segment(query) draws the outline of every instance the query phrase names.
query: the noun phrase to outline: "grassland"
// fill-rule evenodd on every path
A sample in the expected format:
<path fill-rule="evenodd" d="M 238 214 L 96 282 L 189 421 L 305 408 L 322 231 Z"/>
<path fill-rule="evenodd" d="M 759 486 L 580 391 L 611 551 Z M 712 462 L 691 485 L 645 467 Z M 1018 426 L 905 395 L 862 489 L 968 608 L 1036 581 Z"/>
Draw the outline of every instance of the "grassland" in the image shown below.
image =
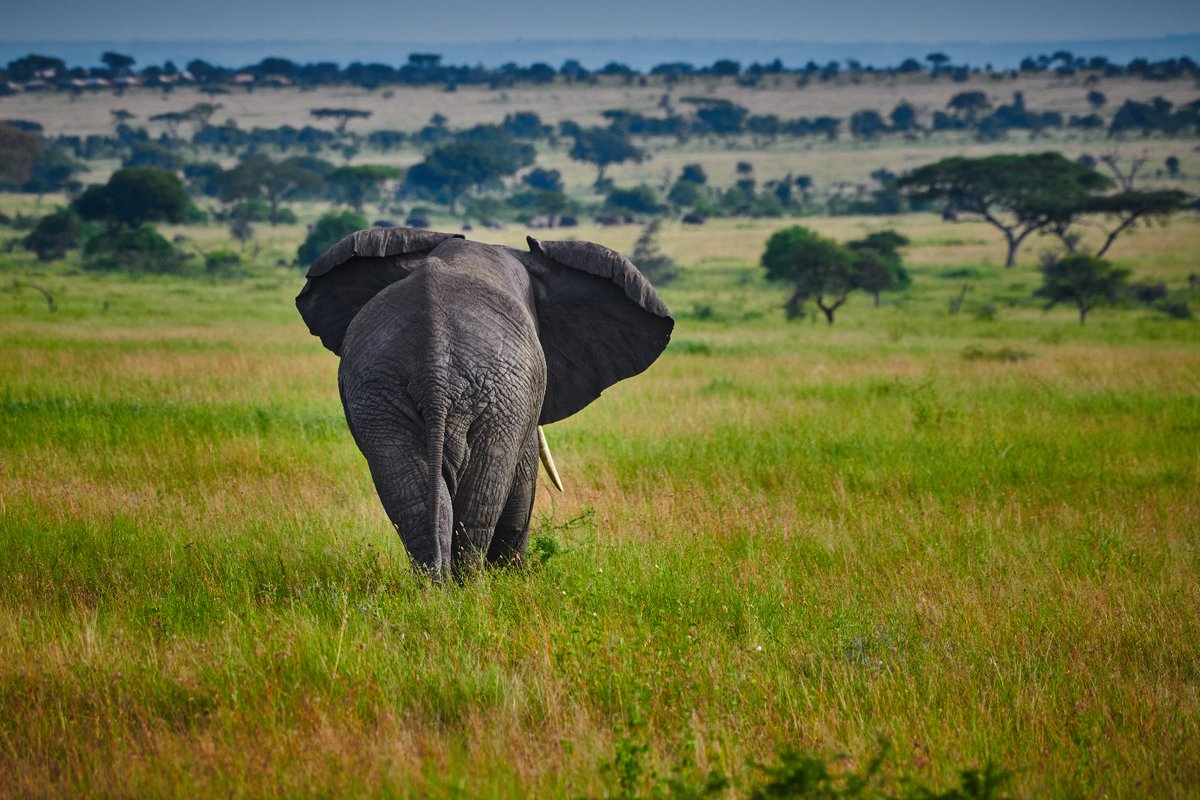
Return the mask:
<path fill-rule="evenodd" d="M 530 567 L 435 591 L 416 584 L 343 422 L 335 386 L 336 360 L 306 333 L 291 304 L 300 274 L 266 266 L 295 246 L 300 228 L 264 232 L 258 275 L 224 282 L 91 275 L 6 254 L 0 282 L 31 281 L 56 292 L 57 314 L 29 289 L 0 292 L 0 795 L 17 796 L 652 796 L 671 775 L 694 786 L 713 769 L 731 777 L 738 798 L 783 747 L 847 757 L 836 768 L 862 766 L 882 735 L 893 743 L 881 780 L 953 786 L 959 769 L 993 762 L 1011 771 L 1014 796 L 1191 797 L 1200 778 L 1200 325 L 1143 310 L 1097 310 L 1082 328 L 1068 309 L 1045 312 L 1031 300 L 1037 241 L 1014 270 L 1002 269 L 1000 240 L 986 227 L 917 216 L 808 221 L 841 241 L 889 224 L 912 238 L 913 287 L 876 307 L 857 295 L 832 325 L 783 321 L 784 288 L 765 285 L 754 261 L 777 221 L 715 221 L 700 229 L 667 223 L 661 243 L 683 265 L 680 279 L 662 291 L 679 324 L 661 361 L 548 431 L 568 492 L 539 494 Z M 1199 266 L 1200 222 L 1193 217 L 1121 238 L 1112 255 L 1139 275 L 1179 288 Z M 628 251 L 637 230 L 582 228 L 573 233 Z M 970 286 L 962 314 L 946 310 L 964 282 Z M 517 245 L 524 231 L 504 230 L 490 238 Z M 222 231 L 186 230 L 200 244 Z"/>
<path fill-rule="evenodd" d="M 1142 180 L 1200 193 L 1200 154 L 1191 138 L 1110 139 L 1104 133 L 1069 130 L 1030 138 L 1016 131 L 1000 142 L 980 142 L 966 132 L 855 142 L 849 136 L 848 121 L 853 112 L 870 108 L 886 116 L 902 100 L 913 105 L 923 126 L 960 91 L 984 91 L 995 105 L 1009 102 L 1017 91 L 1031 110 L 1060 112 L 1065 119 L 1094 111 L 1085 98 L 1089 91 L 1102 91 L 1108 99 L 1102 114 L 1108 116 L 1128 98 L 1144 102 L 1158 95 L 1178 105 L 1195 101 L 1198 87 L 1190 79 L 1154 82 L 1128 77 L 1105 78 L 1024 73 L 1013 79 L 975 75 L 963 82 L 919 76 L 850 78 L 797 85 L 795 75 L 766 79 L 760 88 L 745 88 L 731 79 L 695 78 L 669 87 L 656 78 L 646 84 L 557 85 L 496 90 L 468 86 L 451 93 L 434 87 L 267 89 L 211 96 L 185 86 L 168 93 L 143 88 L 125 94 L 85 93 L 69 99 L 60 94 L 25 93 L 0 98 L 0 118 L 28 119 L 42 124 L 49 134 L 78 135 L 112 133 L 114 109 L 134 113 L 132 123 L 157 136 L 166 131 L 165 123 L 149 121 L 154 114 L 185 110 L 200 102 L 220 103 L 212 124 L 233 120 L 242 128 L 315 125 L 332 129 L 333 125 L 310 117 L 310 108 L 347 107 L 371 112 L 371 118 L 350 123 L 348 130 L 364 134 L 379 128 L 417 132 L 436 113 L 446 118 L 448 127 L 458 129 L 481 123 L 499 124 L 508 114 L 531 110 L 549 125 L 570 119 L 582 125 L 607 124 L 601 112 L 617 108 L 659 117 L 665 98 L 677 112 L 688 113 L 687 98 L 729 99 L 756 114 L 775 114 L 783 118 L 830 115 L 844 119 L 840 140 L 829 143 L 818 138 L 766 140 L 762 137 L 694 138 L 682 144 L 666 139 L 650 139 L 644 143 L 652 156 L 644 162 L 614 165 L 606 172 L 620 186 L 643 184 L 666 188 L 687 162 L 702 162 L 714 186 L 732 186 L 738 162 L 749 161 L 759 182 L 800 174 L 810 175 L 820 193 L 836 181 L 849 188 L 870 183 L 870 173 L 883 167 L 897 173 L 950 154 L 976 156 L 1000 152 L 1062 151 L 1070 157 L 1116 151 L 1149 159 Z M 569 159 L 570 140 L 553 146 L 539 145 L 538 166 L 559 170 L 572 193 L 589 200 L 595 167 Z M 423 150 L 413 144 L 383 154 L 362 146 L 353 163 L 387 163 L 407 168 L 424 157 Z M 96 161 L 84 181 L 101 183 L 119 163 Z M 1167 155 L 1180 159 L 1181 178 L 1168 181 L 1161 168 Z M 192 126 L 182 125 L 179 134 L 190 138 Z"/>

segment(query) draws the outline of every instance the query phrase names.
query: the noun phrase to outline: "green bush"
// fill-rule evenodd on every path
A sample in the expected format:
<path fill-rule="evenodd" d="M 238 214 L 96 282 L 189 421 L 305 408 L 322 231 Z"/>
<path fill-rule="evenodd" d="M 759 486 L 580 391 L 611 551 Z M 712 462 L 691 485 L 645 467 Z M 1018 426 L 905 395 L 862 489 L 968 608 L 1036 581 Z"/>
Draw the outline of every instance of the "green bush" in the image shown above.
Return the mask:
<path fill-rule="evenodd" d="M 227 218 L 233 220 L 244 220 L 248 222 L 268 222 L 270 218 L 270 206 L 266 201 L 258 198 L 252 198 L 238 203 L 231 208 L 227 214 Z"/>
<path fill-rule="evenodd" d="M 84 236 L 84 224 L 78 214 L 70 208 L 59 207 L 55 211 L 39 220 L 32 231 L 21 241 L 25 249 L 36 253 L 39 260 L 51 260 L 63 257 L 68 250 L 80 247 Z"/>
<path fill-rule="evenodd" d="M 137 274 L 181 274 L 186 272 L 190 256 L 180 251 L 147 223 L 135 228 L 106 229 L 88 238 L 83 250 L 83 268 L 94 271 L 111 272 L 121 271 Z"/>
<path fill-rule="evenodd" d="M 312 230 L 298 250 L 297 263 L 301 265 L 310 264 L 341 239 L 350 234 L 369 227 L 368 221 L 362 216 L 350 211 L 328 212 L 318 219 Z"/>
<path fill-rule="evenodd" d="M 652 214 L 659 213 L 665 209 L 658 201 L 655 191 L 647 186 L 643 185 L 633 188 L 612 190 L 605 202 L 605 209 L 611 211 L 627 212 L 635 214 Z"/>
<path fill-rule="evenodd" d="M 205 273 L 212 277 L 232 277 L 242 274 L 242 262 L 239 254 L 229 250 L 218 250 L 205 254 L 204 259 Z"/>

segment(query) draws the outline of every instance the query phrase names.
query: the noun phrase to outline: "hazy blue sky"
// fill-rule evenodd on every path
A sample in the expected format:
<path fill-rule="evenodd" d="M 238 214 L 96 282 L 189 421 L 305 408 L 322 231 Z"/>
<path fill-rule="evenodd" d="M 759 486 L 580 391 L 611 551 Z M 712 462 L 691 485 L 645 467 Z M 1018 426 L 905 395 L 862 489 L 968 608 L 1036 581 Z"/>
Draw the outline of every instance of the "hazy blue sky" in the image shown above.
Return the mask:
<path fill-rule="evenodd" d="M 586 3 L 540 0 L 503 4 L 488 0 L 444 0 L 440 2 L 388 2 L 384 0 L 292 0 L 285 2 L 241 0 L 15 0 L 3 14 L 2 40 L 112 39 L 121 41 L 174 39 L 349 39 L 460 42 L 524 39 L 575 39 L 653 37 L 798 40 L 817 42 L 973 40 L 977 41 L 1086 39 L 1152 37 L 1200 32 L 1200 0 L 997 0 L 990 2 L 935 0 L 875 0 L 812 2 L 805 0 L 594 0 Z"/>

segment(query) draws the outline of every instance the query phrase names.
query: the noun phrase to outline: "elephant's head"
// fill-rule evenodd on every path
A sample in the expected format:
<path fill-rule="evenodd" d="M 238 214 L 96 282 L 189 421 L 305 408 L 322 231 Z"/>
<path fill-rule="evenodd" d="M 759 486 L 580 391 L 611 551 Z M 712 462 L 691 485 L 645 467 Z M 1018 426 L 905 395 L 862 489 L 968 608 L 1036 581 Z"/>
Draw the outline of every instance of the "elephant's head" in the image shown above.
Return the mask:
<path fill-rule="evenodd" d="M 454 253 L 456 259 L 476 248 L 488 249 L 489 257 L 507 259 L 524 267 L 532 289 L 532 309 L 547 366 L 547 388 L 539 422 L 545 424 L 570 416 L 595 400 L 606 387 L 643 371 L 666 349 L 674 324 L 668 310 L 648 282 L 630 261 L 612 250 L 591 242 L 528 240 L 529 251 L 482 244 L 441 246 L 462 236 L 410 228 L 385 228 L 360 231 L 345 238 L 312 265 L 296 304 L 310 330 L 329 349 L 340 356 L 346 329 L 362 307 L 382 289 L 406 278 L 425 257 Z"/>

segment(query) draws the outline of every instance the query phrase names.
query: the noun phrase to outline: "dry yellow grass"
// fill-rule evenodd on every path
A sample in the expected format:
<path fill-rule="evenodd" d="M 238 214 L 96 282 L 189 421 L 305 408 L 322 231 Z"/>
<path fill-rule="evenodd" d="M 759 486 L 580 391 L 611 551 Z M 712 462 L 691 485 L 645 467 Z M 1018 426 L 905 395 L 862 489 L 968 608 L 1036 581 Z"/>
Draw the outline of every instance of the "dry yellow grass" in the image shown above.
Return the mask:
<path fill-rule="evenodd" d="M 418 130 L 436 113 L 447 117 L 452 128 L 499 122 L 509 113 L 532 110 L 550 124 L 569 119 L 584 125 L 603 124 L 602 110 L 623 109 L 661 115 L 660 102 L 666 94 L 678 110 L 687 111 L 682 97 L 728 98 L 758 114 L 774 113 L 782 117 L 833 115 L 847 120 L 855 110 L 874 109 L 886 115 L 901 100 L 914 104 L 925 123 L 958 92 L 981 89 L 998 105 L 1020 90 L 1031 110 L 1055 110 L 1065 115 L 1090 113 L 1085 94 L 1096 87 L 1107 95 L 1109 112 L 1127 99 L 1145 101 L 1157 95 L 1179 104 L 1195 100 L 1196 88 L 1186 81 L 1156 83 L 1126 78 L 1102 79 L 1092 84 L 1082 77 L 1027 76 L 995 81 L 974 75 L 967 83 L 921 78 L 865 79 L 856 86 L 847 79 L 798 87 L 792 78 L 768 81 L 763 89 L 748 89 L 727 81 L 697 79 L 670 89 L 652 80 L 649 86 L 565 86 L 495 90 L 469 86 L 450 93 L 437 88 L 393 88 L 373 90 L 345 87 L 313 90 L 265 89 L 211 97 L 186 87 L 167 94 L 149 90 L 130 91 L 122 96 L 88 93 L 78 96 L 30 93 L 0 98 L 0 116 L 38 121 L 50 134 L 82 135 L 112 131 L 112 110 L 128 109 L 157 136 L 163 124 L 146 122 L 154 114 L 184 110 L 201 101 L 222 104 L 212 121 L 234 120 L 243 128 L 311 125 L 332 128 L 308 115 L 310 108 L 338 106 L 372 111 L 372 118 L 352 122 L 349 130 L 364 132 L 377 129 Z M 931 140 L 884 139 L 881 143 L 852 143 L 844 123 L 842 141 L 787 140 L 771 143 L 748 137 L 740 143 L 696 140 L 683 145 L 650 141 L 653 157 L 644 163 L 615 166 L 609 171 L 618 184 L 663 184 L 678 175 L 683 164 L 700 160 L 716 185 L 732 185 L 738 161 L 750 161 L 760 182 L 807 173 L 821 186 L 840 180 L 850 185 L 870 183 L 869 174 L 880 167 L 899 172 L 943 156 L 1059 150 L 1070 157 L 1119 149 L 1128 156 L 1144 153 L 1150 160 L 1152 181 L 1169 154 L 1182 160 L 1183 188 L 1195 191 L 1200 175 L 1200 155 L 1187 141 L 1155 138 L 1123 142 L 1097 134 L 1066 132 L 1043 140 L 1014 135 L 1007 141 L 987 143 L 941 134 Z M 541 149 L 539 165 L 562 171 L 569 186 L 588 185 L 595 168 L 569 160 L 566 147 Z M 420 150 L 409 147 L 386 155 L 362 151 L 355 160 L 409 166 L 422 158 Z M 98 168 L 90 180 L 104 180 L 112 164 Z"/>

